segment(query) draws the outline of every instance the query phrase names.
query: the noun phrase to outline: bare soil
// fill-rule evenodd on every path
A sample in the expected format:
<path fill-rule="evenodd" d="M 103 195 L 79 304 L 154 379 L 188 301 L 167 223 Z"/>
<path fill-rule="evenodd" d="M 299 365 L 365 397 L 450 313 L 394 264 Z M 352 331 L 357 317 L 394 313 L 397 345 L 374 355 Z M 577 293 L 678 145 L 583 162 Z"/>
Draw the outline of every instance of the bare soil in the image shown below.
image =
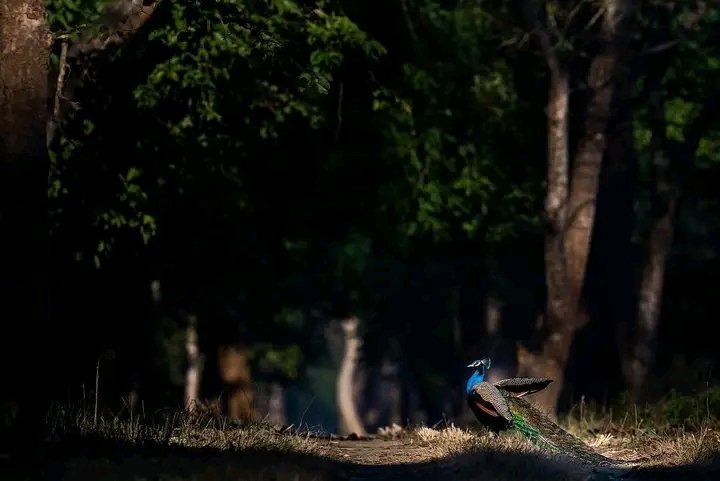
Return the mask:
<path fill-rule="evenodd" d="M 346 440 L 340 441 L 330 441 L 326 449 L 326 456 L 342 461 L 351 461 L 355 464 L 375 466 L 380 465 L 399 465 L 425 462 L 432 458 L 423 446 L 406 442 L 408 441 L 373 439 L 375 440 L 350 441 Z"/>

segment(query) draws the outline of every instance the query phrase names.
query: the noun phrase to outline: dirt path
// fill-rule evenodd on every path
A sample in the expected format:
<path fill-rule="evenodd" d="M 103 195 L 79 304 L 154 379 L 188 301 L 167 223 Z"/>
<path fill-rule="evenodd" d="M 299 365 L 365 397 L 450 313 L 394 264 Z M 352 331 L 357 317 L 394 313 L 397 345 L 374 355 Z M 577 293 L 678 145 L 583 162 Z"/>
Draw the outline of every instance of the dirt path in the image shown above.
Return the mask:
<path fill-rule="evenodd" d="M 480 452 L 463 454 L 455 456 L 446 456 L 426 446 L 398 440 L 371 440 L 369 441 L 331 441 L 325 447 L 324 453 L 327 457 L 342 462 L 345 469 L 342 478 L 348 481 L 383 481 L 450 480 L 495 481 L 520 479 L 598 481 L 611 481 L 611 477 L 604 476 L 608 471 L 594 471 L 593 466 L 573 463 L 551 462 L 540 457 L 530 457 L 521 453 Z"/>
<path fill-rule="evenodd" d="M 439 460 L 429 455 L 428 450 L 418 445 L 410 444 L 404 441 L 378 439 L 367 441 L 331 441 L 326 448 L 326 455 L 341 462 L 348 463 L 342 477 L 348 481 L 387 481 L 391 480 L 408 481 L 428 478 L 434 466 L 431 466 Z"/>
<path fill-rule="evenodd" d="M 700 465 L 665 467 L 641 467 L 637 465 L 600 466 L 579 462 L 569 458 L 552 458 L 541 455 L 531 456 L 526 453 L 479 451 L 451 457 L 433 455 L 427 447 L 402 441 L 373 440 L 369 441 L 332 441 L 326 447 L 326 456 L 345 463 L 345 473 L 339 478 L 349 481 L 409 481 L 432 480 L 493 481 L 532 479 L 542 481 L 546 480 L 585 481 L 677 481 L 687 479 L 695 481 L 720 481 L 720 461 L 716 460 Z"/>
<path fill-rule="evenodd" d="M 349 461 L 359 465 L 378 465 L 409 464 L 425 462 L 433 459 L 428 454 L 428 450 L 418 445 L 409 444 L 405 441 L 376 439 L 367 441 L 330 441 L 327 450 L 326 455 L 342 461 Z"/>

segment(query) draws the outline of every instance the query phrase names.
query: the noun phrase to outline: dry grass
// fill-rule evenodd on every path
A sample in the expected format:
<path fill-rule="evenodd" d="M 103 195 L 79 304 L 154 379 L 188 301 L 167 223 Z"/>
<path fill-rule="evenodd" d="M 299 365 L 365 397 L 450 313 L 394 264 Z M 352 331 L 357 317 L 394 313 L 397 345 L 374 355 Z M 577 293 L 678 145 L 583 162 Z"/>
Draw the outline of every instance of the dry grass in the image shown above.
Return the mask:
<path fill-rule="evenodd" d="M 416 443 L 424 448 L 435 457 L 445 457 L 482 450 L 491 450 L 499 452 L 512 452 L 528 454 L 536 454 L 542 451 L 524 438 L 514 433 L 505 433 L 497 438 L 486 433 L 461 428 L 451 425 L 442 429 L 433 429 L 425 427 L 418 427 L 408 432 L 407 438 L 409 443 Z"/>
<path fill-rule="evenodd" d="M 479 438 L 475 436 L 469 431 L 452 426 L 445 429 L 437 430 L 425 427 L 421 427 L 414 430 L 410 435 L 411 442 L 416 442 L 426 449 L 436 451 L 439 456 L 447 456 L 468 451 L 477 447 Z"/>
<path fill-rule="evenodd" d="M 675 466 L 701 463 L 711 459 L 720 458 L 720 424 L 707 422 L 699 427 L 687 428 L 667 427 L 651 429 L 626 428 L 622 429 L 613 426 L 610 420 L 601 418 L 595 413 L 589 413 L 592 419 L 596 419 L 596 424 L 603 423 L 608 427 L 606 431 L 587 428 L 593 424 L 586 419 L 581 421 L 576 419 L 563 423 L 563 427 L 603 455 L 616 460 L 644 466 Z M 406 430 L 398 427 L 382 428 L 378 434 L 385 439 L 400 439 L 408 444 L 422 447 L 430 459 L 471 453 L 481 451 L 490 451 L 504 453 L 520 453 L 533 456 L 553 457 L 517 433 L 507 432 L 498 437 L 494 437 L 481 430 L 464 429 L 451 425 L 442 429 L 433 429 L 426 427 L 418 427 Z"/>
<path fill-rule="evenodd" d="M 93 416 L 86 410 L 64 406 L 58 406 L 49 413 L 48 420 L 51 440 L 61 441 L 69 439 L 80 439 L 94 437 L 137 445 L 150 444 L 161 446 L 178 446 L 186 448 L 207 448 L 221 451 L 234 450 L 259 450 L 283 452 L 319 453 L 320 443 L 306 435 L 280 432 L 274 425 L 262 422 L 241 423 L 228 421 L 227 418 L 209 414 L 196 415 L 179 411 L 164 413 L 158 413 L 150 418 L 140 415 L 123 419 L 107 414 L 99 416 L 96 422 Z"/>
<path fill-rule="evenodd" d="M 494 481 L 528 479 L 574 481 L 584 480 L 591 472 L 590 468 L 577 465 L 566 459 L 548 454 L 518 434 L 510 432 L 494 437 L 486 433 L 464 429 L 452 425 L 443 429 L 437 430 L 422 427 L 411 430 L 408 434 L 408 442 L 420 444 L 432 458 L 444 460 L 434 470 L 439 473 L 453 473 L 448 479 L 462 479 L 468 481 Z"/>
<path fill-rule="evenodd" d="M 720 456 L 720 432 L 706 426 L 697 432 L 644 433 L 633 435 L 621 436 L 605 433 L 585 437 L 585 441 L 603 455 L 616 459 L 639 463 L 648 466 L 658 465 L 667 466 L 674 466 L 698 463 Z"/>
<path fill-rule="evenodd" d="M 505 433 L 497 438 L 482 432 L 452 426 L 438 430 L 421 427 L 405 431 L 402 436 L 395 432 L 395 439 L 402 439 L 410 445 L 419 445 L 428 459 L 441 460 L 435 471 L 452 473 L 452 478 L 468 481 L 491 481 L 522 479 L 585 481 L 614 479 L 615 475 L 627 476 L 631 469 L 633 474 L 626 479 L 638 480 L 655 479 L 653 469 L 671 470 L 677 468 L 678 472 L 661 479 L 702 479 L 717 472 L 717 464 L 711 467 L 720 457 L 720 431 L 710 425 L 694 431 L 647 432 L 630 434 L 596 433 L 592 434 L 584 433 L 583 440 L 603 455 L 629 464 L 597 469 L 589 465 L 582 465 L 567 456 L 548 454 L 517 433 Z"/>

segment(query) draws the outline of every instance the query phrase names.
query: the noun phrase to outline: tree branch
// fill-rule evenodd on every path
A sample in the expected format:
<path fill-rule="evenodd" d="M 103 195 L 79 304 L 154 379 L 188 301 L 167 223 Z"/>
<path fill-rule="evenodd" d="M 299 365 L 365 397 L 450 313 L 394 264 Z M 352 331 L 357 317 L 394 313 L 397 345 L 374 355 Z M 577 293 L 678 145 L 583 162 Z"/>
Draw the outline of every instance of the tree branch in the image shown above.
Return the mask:
<path fill-rule="evenodd" d="M 672 39 L 668 39 L 654 46 L 649 47 L 642 52 L 642 55 L 660 53 L 675 47 L 680 44 L 688 40 L 688 33 L 702 22 L 713 9 L 708 7 L 708 3 L 713 7 L 717 8 L 720 4 L 720 0 L 698 0 L 696 3 L 696 10 L 689 15 L 682 24 L 682 28 L 678 34 L 678 38 Z M 664 15 L 669 15 L 675 8 L 675 2 L 664 6 Z"/>
<path fill-rule="evenodd" d="M 521 8 L 524 19 L 531 31 L 537 38 L 539 42 L 541 50 L 552 75 L 557 76 L 561 75 L 563 70 L 555 48 L 553 47 L 550 33 L 544 24 L 540 19 L 540 9 L 534 0 L 521 0 Z M 542 8 L 544 11 L 544 1 Z"/>
<path fill-rule="evenodd" d="M 46 130 L 46 146 L 49 147 L 54 139 L 58 125 L 60 116 L 60 99 L 63 92 L 67 67 L 68 39 L 66 34 L 57 38 L 61 40 L 61 51 L 59 61 L 59 66 L 58 75 L 56 80 L 56 84 L 52 115 L 48 119 Z"/>
<path fill-rule="evenodd" d="M 60 64 L 53 108 L 52 113 L 49 117 L 46 129 L 46 144 L 50 149 L 57 137 L 58 127 L 62 120 L 64 113 L 59 99 L 69 100 L 72 104 L 72 94 L 63 94 L 66 87 L 71 91 L 84 82 L 82 75 L 77 76 L 66 83 L 66 70 L 69 65 L 76 65 L 78 72 L 86 71 L 86 65 L 92 61 L 92 53 L 102 50 L 112 45 L 119 45 L 126 41 L 139 31 L 152 16 L 159 4 L 159 0 L 116 0 L 105 9 L 102 18 L 106 31 L 101 35 L 85 40 L 78 41 L 70 45 L 68 41 L 69 34 L 58 35 L 54 38 L 62 41 Z"/>

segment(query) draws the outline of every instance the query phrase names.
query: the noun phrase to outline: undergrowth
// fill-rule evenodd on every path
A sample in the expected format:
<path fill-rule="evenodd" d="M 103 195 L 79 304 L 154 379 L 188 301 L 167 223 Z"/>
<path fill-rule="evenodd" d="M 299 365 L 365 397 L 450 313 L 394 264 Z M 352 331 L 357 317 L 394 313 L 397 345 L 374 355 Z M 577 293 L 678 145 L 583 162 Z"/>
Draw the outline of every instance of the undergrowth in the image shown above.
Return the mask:
<path fill-rule="evenodd" d="M 606 433 L 623 436 L 629 436 L 647 434 L 658 434 L 677 435 L 689 432 L 700 432 L 707 429 L 716 430 L 720 429 L 720 386 L 709 386 L 705 390 L 692 394 L 680 393 L 672 389 L 655 402 L 638 404 L 630 402 L 627 395 L 623 395 L 611 406 L 601 406 L 592 402 L 587 403 L 582 400 L 571 408 L 566 415 L 561 416 L 560 422 L 570 431 L 579 436 Z"/>

